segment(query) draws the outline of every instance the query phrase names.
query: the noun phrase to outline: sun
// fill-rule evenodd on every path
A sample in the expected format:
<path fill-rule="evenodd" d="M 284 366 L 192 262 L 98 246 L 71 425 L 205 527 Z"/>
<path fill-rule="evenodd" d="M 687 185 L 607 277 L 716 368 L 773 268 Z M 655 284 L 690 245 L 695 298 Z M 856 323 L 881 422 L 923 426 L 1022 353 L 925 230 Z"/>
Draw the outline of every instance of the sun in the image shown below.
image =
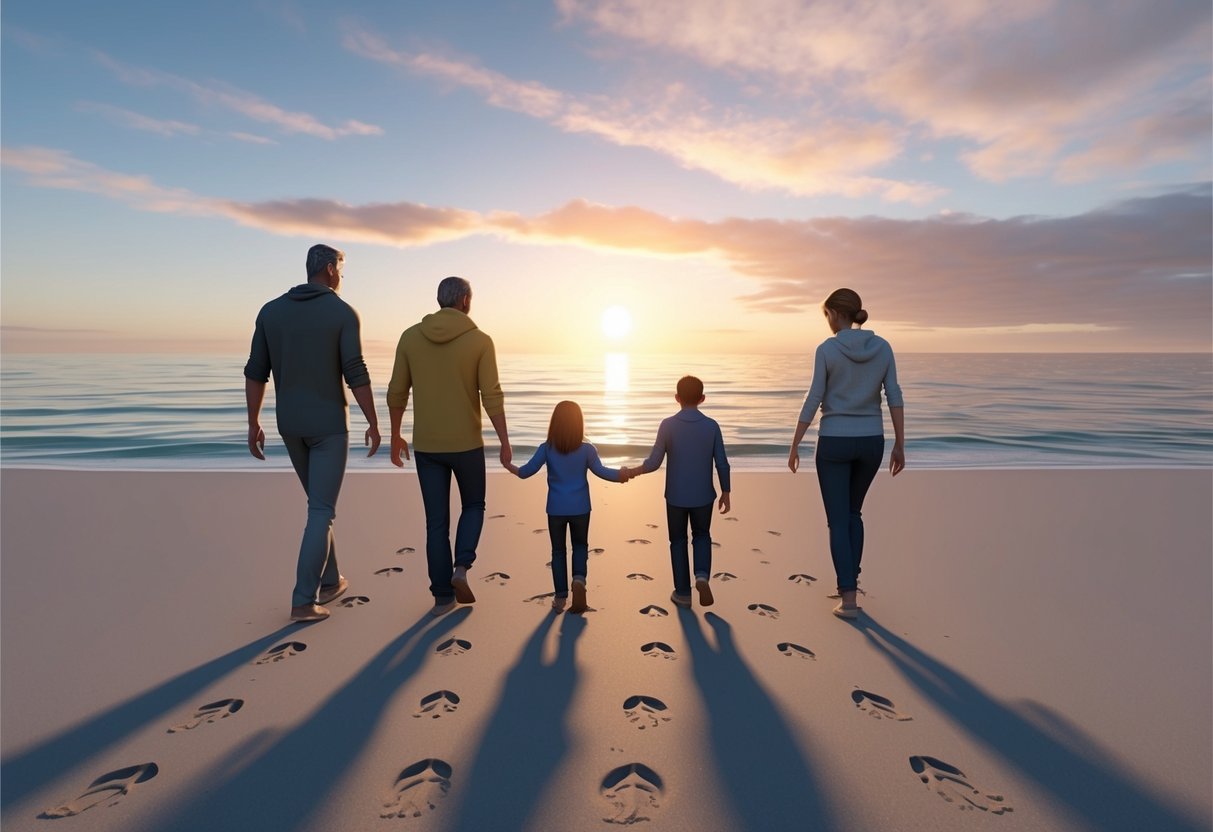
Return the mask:
<path fill-rule="evenodd" d="M 616 305 L 608 308 L 602 313 L 601 324 L 603 335 L 612 340 L 619 340 L 625 337 L 630 333 L 632 326 L 632 317 L 626 308 Z"/>

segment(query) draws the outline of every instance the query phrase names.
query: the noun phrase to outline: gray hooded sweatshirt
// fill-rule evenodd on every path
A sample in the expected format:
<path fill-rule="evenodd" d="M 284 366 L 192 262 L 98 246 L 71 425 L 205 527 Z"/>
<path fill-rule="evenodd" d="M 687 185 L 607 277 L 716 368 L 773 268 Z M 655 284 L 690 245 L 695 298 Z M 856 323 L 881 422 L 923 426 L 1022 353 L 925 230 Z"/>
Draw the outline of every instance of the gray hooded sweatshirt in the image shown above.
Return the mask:
<path fill-rule="evenodd" d="M 880 392 L 883 386 L 888 407 L 903 407 L 902 393 L 897 381 L 894 355 L 888 343 L 871 331 L 859 329 L 844 329 L 822 343 L 816 350 L 812 380 L 798 420 L 811 424 L 818 408 L 822 411 L 819 436 L 882 436 L 883 432 Z"/>
<path fill-rule="evenodd" d="M 352 389 L 371 383 L 360 345 L 360 321 L 356 311 L 327 286 L 310 283 L 294 287 L 288 292 L 264 305 L 257 317 L 249 357 L 243 374 L 248 378 L 265 384 L 273 374 L 275 392 L 277 426 L 281 435 L 302 437 L 348 433 L 349 411 L 342 380 Z"/>

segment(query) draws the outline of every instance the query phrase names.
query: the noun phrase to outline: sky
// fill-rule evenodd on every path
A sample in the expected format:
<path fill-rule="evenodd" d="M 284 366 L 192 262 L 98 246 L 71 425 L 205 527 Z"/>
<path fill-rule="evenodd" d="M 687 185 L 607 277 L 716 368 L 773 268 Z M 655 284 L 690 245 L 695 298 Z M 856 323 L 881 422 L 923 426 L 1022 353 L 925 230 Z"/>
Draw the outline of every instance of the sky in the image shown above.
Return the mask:
<path fill-rule="evenodd" d="M 808 353 L 828 333 L 819 304 L 842 285 L 860 292 L 872 328 L 904 352 L 1209 352 L 1213 346 L 1213 10 L 1207 0 L 1027 0 L 996 4 L 964 0 L 532 0 L 528 2 L 319 2 L 264 0 L 186 4 L 124 0 L 102 5 L 54 0 L 6 0 L 0 8 L 0 345 L 4 351 L 242 353 L 260 305 L 304 280 L 306 248 L 323 241 L 346 251 L 344 297 L 360 312 L 366 351 L 391 351 L 402 330 L 434 310 L 437 282 L 454 273 L 473 283 L 473 318 L 505 352 Z"/>

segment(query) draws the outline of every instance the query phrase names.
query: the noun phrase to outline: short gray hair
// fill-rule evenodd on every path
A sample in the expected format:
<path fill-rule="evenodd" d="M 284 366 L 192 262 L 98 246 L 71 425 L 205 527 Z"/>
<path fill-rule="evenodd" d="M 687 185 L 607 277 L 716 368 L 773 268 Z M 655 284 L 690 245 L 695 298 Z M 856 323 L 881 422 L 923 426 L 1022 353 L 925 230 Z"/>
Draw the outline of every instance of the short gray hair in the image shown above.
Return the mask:
<path fill-rule="evenodd" d="M 471 293 L 471 287 L 468 281 L 460 277 L 451 276 L 443 279 L 438 286 L 437 295 L 437 301 L 441 309 L 455 307 L 463 298 Z"/>
<path fill-rule="evenodd" d="M 325 244 L 317 244 L 308 249 L 306 264 L 307 277 L 310 281 L 312 277 L 326 269 L 328 265 L 335 265 L 340 260 L 344 259 L 344 252 Z"/>

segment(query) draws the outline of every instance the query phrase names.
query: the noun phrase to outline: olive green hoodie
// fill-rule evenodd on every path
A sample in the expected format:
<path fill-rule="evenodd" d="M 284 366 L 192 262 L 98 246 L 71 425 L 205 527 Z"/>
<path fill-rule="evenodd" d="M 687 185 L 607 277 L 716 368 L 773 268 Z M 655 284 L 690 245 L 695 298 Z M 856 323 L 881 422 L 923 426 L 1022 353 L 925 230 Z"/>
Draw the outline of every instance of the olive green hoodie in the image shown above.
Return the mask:
<path fill-rule="evenodd" d="M 394 368 L 387 395 L 389 408 L 406 408 L 411 389 L 414 401 L 413 449 L 417 451 L 434 453 L 467 451 L 483 447 L 481 405 L 490 417 L 504 413 L 504 395 L 500 386 L 493 342 L 489 336 L 478 329 L 469 316 L 455 308 L 442 308 L 403 332 L 397 347 Z"/>

